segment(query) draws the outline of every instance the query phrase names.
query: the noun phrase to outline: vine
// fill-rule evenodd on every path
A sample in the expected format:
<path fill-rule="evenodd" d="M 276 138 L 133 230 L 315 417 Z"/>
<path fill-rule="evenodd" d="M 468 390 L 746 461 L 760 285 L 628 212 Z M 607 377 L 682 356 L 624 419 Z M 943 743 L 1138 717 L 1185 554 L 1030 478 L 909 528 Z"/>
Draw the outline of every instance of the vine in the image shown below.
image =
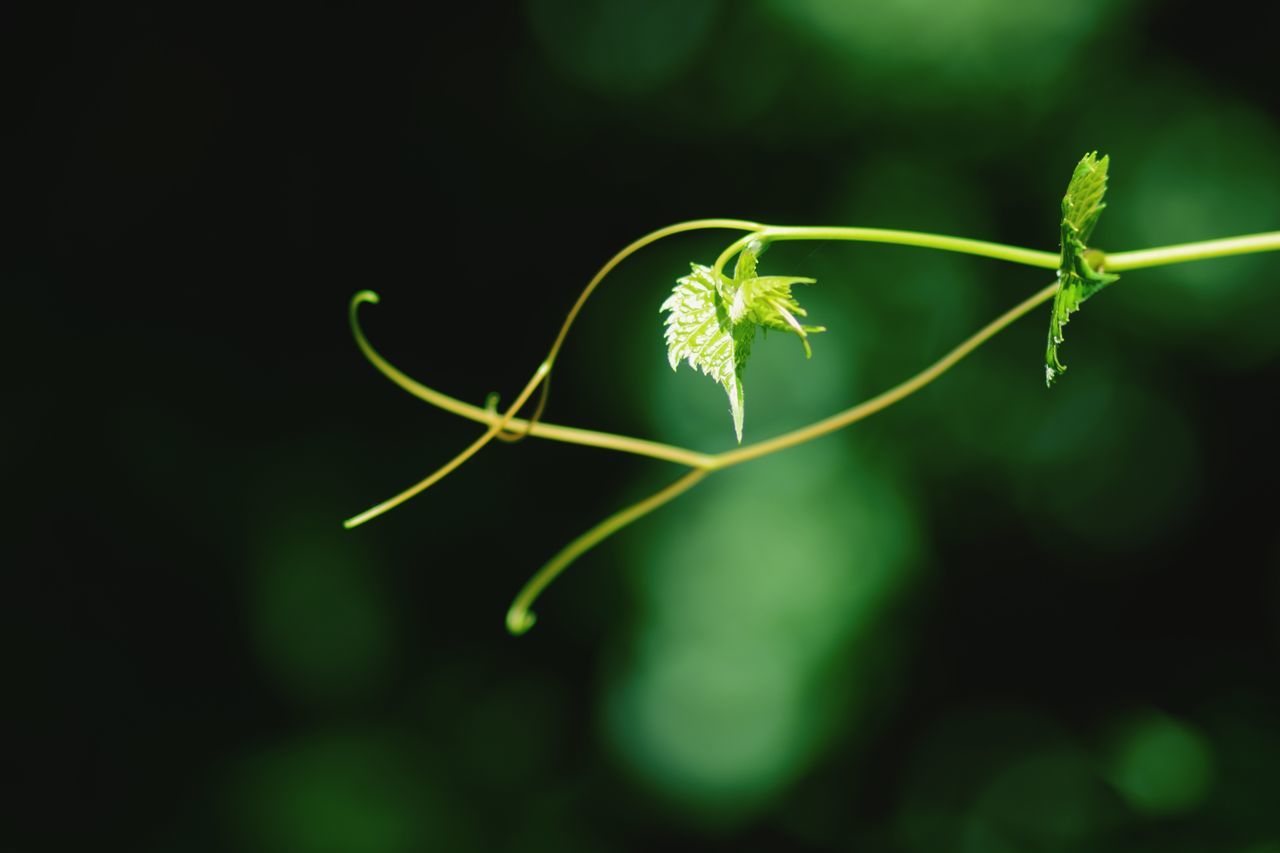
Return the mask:
<path fill-rule="evenodd" d="M 1037 307 L 1053 300 L 1044 368 L 1049 386 L 1067 370 L 1057 352 L 1063 341 L 1063 327 L 1084 302 L 1117 280 L 1120 272 L 1233 255 L 1280 250 L 1280 231 L 1111 254 L 1087 245 L 1104 207 L 1109 159 L 1087 154 L 1076 166 L 1062 202 L 1059 253 L 1054 253 L 944 235 L 861 227 L 779 226 L 735 219 L 703 219 L 673 224 L 641 237 L 614 255 L 589 281 L 570 310 L 547 355 L 509 407 L 499 412 L 495 394 L 482 406 L 471 405 L 417 382 L 389 363 L 369 342 L 359 323 L 359 306 L 380 301 L 377 293 L 362 290 L 351 299 L 348 318 L 358 347 L 379 372 L 409 393 L 438 408 L 486 426 L 484 433 L 453 459 L 411 487 L 344 522 L 346 528 L 356 527 L 403 503 L 443 479 L 493 440 L 518 441 L 528 436 L 649 457 L 691 469 L 662 490 L 606 518 L 565 546 L 534 574 L 517 595 L 507 613 L 506 626 L 513 635 L 523 634 L 534 624 L 533 603 L 551 582 L 579 557 L 610 536 L 689 490 L 714 472 L 799 445 L 844 428 L 885 409 L 927 386 L 996 334 Z M 1056 272 L 1055 280 L 987 324 L 932 364 L 897 385 L 834 415 L 766 440 L 742 445 L 745 405 L 744 372 L 757 331 L 776 331 L 798 337 L 807 358 L 813 353 L 809 337 L 826 329 L 800 322 L 806 316 L 791 288 L 816 283 L 808 277 L 758 275 L 759 258 L 772 241 L 832 240 L 894 244 L 981 256 Z M 552 370 L 568 333 L 591 294 L 619 263 L 651 243 L 682 233 L 714 229 L 744 232 L 709 267 L 695 264 L 662 304 L 669 361 L 674 370 L 683 361 L 712 378 L 727 392 L 738 447 L 715 455 L 639 438 L 542 422 Z M 537 393 L 539 397 L 527 419 L 518 415 Z M 736 259 L 732 277 L 723 271 Z"/>

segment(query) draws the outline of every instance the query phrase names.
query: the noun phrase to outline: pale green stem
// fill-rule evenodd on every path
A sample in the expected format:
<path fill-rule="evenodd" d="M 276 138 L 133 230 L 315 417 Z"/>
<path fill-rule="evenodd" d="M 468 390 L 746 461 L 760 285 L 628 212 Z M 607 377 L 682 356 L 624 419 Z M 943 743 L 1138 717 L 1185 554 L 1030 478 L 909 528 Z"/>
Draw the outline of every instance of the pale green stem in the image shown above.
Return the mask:
<path fill-rule="evenodd" d="M 438 482 L 473 456 L 500 434 L 507 430 L 516 414 L 539 387 L 543 388 L 542 397 L 525 429 L 532 428 L 541 413 L 546 397 L 545 381 L 571 326 L 587 300 L 603 278 L 625 258 L 642 248 L 665 237 L 684 232 L 709 229 L 758 230 L 761 224 L 735 219 L 706 219 L 679 223 L 659 229 L 638 239 L 613 256 L 591 279 L 571 309 L 547 356 L 511 406 L 499 419 L 492 421 L 485 433 L 449 462 L 424 479 L 393 497 L 345 521 L 343 526 L 349 529 L 364 523 L 403 503 Z M 372 299 L 353 300 L 351 311 L 355 311 L 360 301 L 378 301 L 374 294 Z"/>
<path fill-rule="evenodd" d="M 553 365 L 570 329 L 587 300 L 602 280 L 621 262 L 635 252 L 663 238 L 690 231 L 716 229 L 741 230 L 755 232 L 765 228 L 762 224 L 744 220 L 721 218 L 711 218 L 677 223 L 654 231 L 634 241 L 616 254 L 598 270 L 582 291 L 566 317 L 544 362 L 549 365 Z M 549 371 L 542 382 L 542 389 L 534 411 L 528 422 L 530 427 L 538 422 L 545 407 L 549 390 L 550 376 Z"/>
<path fill-rule="evenodd" d="M 713 468 L 720 469 L 765 456 L 815 439 L 848 426 L 887 408 L 918 391 L 941 376 L 962 359 L 1010 324 L 1044 302 L 1052 298 L 1059 286 L 1056 281 L 994 320 L 928 367 L 897 386 L 844 411 L 809 425 L 770 439 L 712 456 Z"/>
<path fill-rule="evenodd" d="M 1280 231 L 1271 232 L 1135 251 L 1107 254 L 1104 267 L 1110 272 L 1117 272 L 1227 256 L 1280 250 Z"/>
<path fill-rule="evenodd" d="M 549 365 L 544 362 L 508 410 L 497 420 L 492 421 L 485 433 L 450 461 L 430 475 L 409 488 L 369 509 L 344 521 L 343 526 L 348 529 L 356 527 L 398 506 L 438 482 L 473 456 L 489 442 L 500 431 L 509 425 L 515 413 L 527 401 L 549 369 Z"/>
<path fill-rule="evenodd" d="M 717 259 L 713 267 L 713 276 L 719 276 L 730 259 L 754 240 L 831 240 L 882 243 L 928 248 L 987 257 L 1047 269 L 1057 269 L 1060 263 L 1059 254 L 977 240 L 918 232 L 858 227 L 790 226 L 767 226 L 734 242 Z"/>
<path fill-rule="evenodd" d="M 634 454 L 698 468 L 709 467 L 711 458 L 708 454 L 656 442 L 603 432 L 545 423 L 532 424 L 521 418 L 511 418 L 507 426 L 515 432 L 526 432 L 540 438 Z M 464 418 L 487 425 L 500 421 L 503 416 L 496 411 L 496 401 L 493 409 L 471 405 L 424 385 L 410 377 L 394 366 L 370 344 L 359 323 L 358 308 L 363 303 L 377 304 L 379 297 L 371 291 L 362 291 L 352 298 L 349 314 L 352 333 L 360 350 L 376 369 L 397 386 L 429 404 Z"/>

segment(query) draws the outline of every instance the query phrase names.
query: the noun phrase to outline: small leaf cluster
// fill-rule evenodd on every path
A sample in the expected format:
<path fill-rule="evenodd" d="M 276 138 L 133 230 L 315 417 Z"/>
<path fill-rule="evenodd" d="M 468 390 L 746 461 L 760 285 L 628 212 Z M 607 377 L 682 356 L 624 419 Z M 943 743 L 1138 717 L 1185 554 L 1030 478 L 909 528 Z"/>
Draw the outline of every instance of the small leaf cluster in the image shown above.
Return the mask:
<path fill-rule="evenodd" d="M 1052 308 L 1046 353 L 1045 384 L 1050 385 L 1067 369 L 1058 356 L 1058 346 L 1063 343 L 1063 328 L 1081 304 L 1099 291 L 1120 277 L 1100 270 L 1103 254 L 1089 248 L 1087 244 L 1105 206 L 1103 199 L 1106 191 L 1109 157 L 1098 158 L 1095 151 L 1084 156 L 1076 167 L 1062 202 L 1061 239 L 1061 262 L 1059 270 L 1059 286 Z"/>
<path fill-rule="evenodd" d="M 808 335 L 825 331 L 824 327 L 804 325 L 799 319 L 808 316 L 791 292 L 794 285 L 816 283 L 812 278 L 785 276 L 761 276 L 757 274 L 758 260 L 764 246 L 754 241 L 740 252 L 732 279 L 718 274 L 710 267 L 692 263 L 690 274 L 680 279 L 659 310 L 666 312 L 665 331 L 669 363 L 674 371 L 682 360 L 714 379 L 727 392 L 737 441 L 742 441 L 744 406 L 743 374 L 758 329 L 783 331 L 800 337 L 807 358 L 812 355 Z"/>

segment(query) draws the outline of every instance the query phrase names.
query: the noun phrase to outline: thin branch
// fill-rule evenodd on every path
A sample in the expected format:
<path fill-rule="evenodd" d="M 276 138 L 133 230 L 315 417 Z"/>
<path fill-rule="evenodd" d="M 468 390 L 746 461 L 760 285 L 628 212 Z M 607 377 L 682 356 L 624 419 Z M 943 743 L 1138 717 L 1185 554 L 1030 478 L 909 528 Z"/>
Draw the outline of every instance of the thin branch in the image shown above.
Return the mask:
<path fill-rule="evenodd" d="M 1227 256 L 1280 250 L 1280 231 L 1270 232 L 1127 252 L 1107 254 L 1105 264 L 1107 271 L 1117 272 Z"/>
<path fill-rule="evenodd" d="M 526 432 L 540 438 L 634 454 L 697 468 L 709 468 L 711 458 L 708 454 L 647 440 L 586 429 L 545 423 L 531 424 L 524 419 L 511 418 L 507 427 L 514 432 Z M 502 416 L 496 411 L 469 404 L 422 384 L 395 367 L 370 344 L 359 322 L 358 309 L 362 303 L 378 303 L 377 293 L 364 291 L 353 296 L 349 313 L 352 332 L 358 347 L 375 369 L 403 390 L 431 405 L 464 418 L 489 426 L 502 420 Z"/>
<path fill-rule="evenodd" d="M 537 617 L 530 610 L 533 603 L 544 589 L 561 573 L 579 557 L 613 534 L 677 497 L 698 483 L 711 472 L 705 470 L 693 470 L 660 491 L 610 516 L 571 542 L 542 567 L 523 587 L 508 610 L 506 622 L 509 633 L 519 636 L 529 630 Z"/>
<path fill-rule="evenodd" d="M 1048 252 L 972 239 L 920 232 L 860 227 L 786 226 L 767 226 L 758 231 L 740 238 L 723 251 L 713 266 L 713 274 L 718 276 L 731 258 L 754 240 L 832 240 L 891 244 L 939 250 L 986 257 L 1046 269 L 1057 269 L 1061 260 L 1058 253 Z"/>
<path fill-rule="evenodd" d="M 889 407 L 923 388 L 938 378 L 966 356 L 1013 322 L 1052 297 L 1059 286 L 1056 281 L 992 321 L 929 367 L 893 388 L 835 415 L 777 437 L 715 455 L 712 459 L 714 468 L 718 469 L 738 464 L 807 442 L 851 425 Z"/>

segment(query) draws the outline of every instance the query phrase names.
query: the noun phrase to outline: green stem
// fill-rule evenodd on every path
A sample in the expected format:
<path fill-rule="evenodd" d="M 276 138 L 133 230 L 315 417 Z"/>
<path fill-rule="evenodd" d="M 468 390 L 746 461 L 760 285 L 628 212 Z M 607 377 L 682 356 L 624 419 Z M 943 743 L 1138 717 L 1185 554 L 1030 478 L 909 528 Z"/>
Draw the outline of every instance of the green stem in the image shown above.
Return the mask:
<path fill-rule="evenodd" d="M 734 219 L 705 219 L 678 223 L 656 230 L 634 241 L 616 254 L 593 276 L 571 309 L 547 356 L 513 403 L 501 417 L 492 421 L 484 434 L 446 464 L 419 482 L 391 498 L 343 522 L 344 527 L 348 529 L 361 525 L 410 499 L 441 480 L 468 460 L 501 434 L 507 432 L 516 415 L 533 394 L 541 387 L 542 393 L 533 415 L 526 424 L 526 434 L 535 424 L 545 405 L 547 385 L 546 381 L 569 330 L 586 301 L 606 275 L 623 260 L 640 249 L 667 236 L 695 230 L 720 229 L 755 231 L 763 227 L 758 223 Z M 352 317 L 361 301 L 377 301 L 377 295 L 367 291 L 357 295 L 351 306 Z"/>
<path fill-rule="evenodd" d="M 766 226 L 735 241 L 718 257 L 713 269 L 713 275 L 719 276 L 730 259 L 754 240 L 835 240 L 892 244 L 941 250 L 992 258 L 1045 269 L 1057 269 L 1060 263 L 1059 254 L 977 240 L 919 232 L 857 227 L 795 226 Z"/>
<path fill-rule="evenodd" d="M 544 362 L 508 410 L 499 418 L 491 422 L 485 433 L 450 461 L 422 480 L 393 497 L 343 522 L 345 528 L 350 529 L 360 525 L 396 507 L 430 487 L 466 462 L 495 437 L 502 430 L 508 427 L 515 413 L 525 404 L 549 369 L 549 365 Z"/>
<path fill-rule="evenodd" d="M 1105 260 L 1106 271 L 1115 272 L 1154 267 L 1218 257 L 1280 250 L 1280 231 L 1263 233 L 1142 250 L 1108 254 Z"/>
<path fill-rule="evenodd" d="M 715 455 L 712 459 L 714 469 L 720 469 L 765 456 L 815 439 L 844 428 L 883 410 L 920 390 L 941 376 L 957 363 L 1003 329 L 1036 307 L 1052 298 L 1059 285 L 1055 281 L 997 318 L 925 369 L 896 386 L 844 411 L 809 425 L 767 440 Z"/>
<path fill-rule="evenodd" d="M 634 241 L 617 253 L 600 268 L 584 288 L 563 322 L 544 363 L 552 367 L 570 329 L 588 299 L 600 283 L 618 264 L 639 250 L 663 238 L 690 231 L 716 229 L 741 230 L 754 233 L 764 228 L 762 224 L 744 220 L 724 218 L 710 218 L 677 223 L 654 231 Z M 538 422 L 545 407 L 549 390 L 550 376 L 549 370 L 543 380 L 538 402 L 528 422 L 531 427 Z"/>
<path fill-rule="evenodd" d="M 699 469 L 690 472 L 660 491 L 610 516 L 571 542 L 542 567 L 523 587 L 508 610 L 506 622 L 509 633 L 518 636 L 528 631 L 535 622 L 535 615 L 529 610 L 537 597 L 554 579 L 579 557 L 614 533 L 672 500 L 694 486 L 711 472 Z"/>
<path fill-rule="evenodd" d="M 545 423 L 532 424 L 524 419 L 512 418 L 506 423 L 509 429 L 544 439 L 623 452 L 667 461 L 696 468 L 710 467 L 711 458 L 708 454 L 647 440 L 591 430 Z M 502 420 L 502 415 L 495 410 L 469 404 L 420 383 L 397 368 L 372 346 L 359 323 L 358 308 L 363 303 L 378 304 L 379 296 L 371 291 L 362 291 L 354 296 L 350 304 L 349 315 L 351 330 L 358 347 L 372 365 L 390 381 L 410 394 L 438 408 L 467 419 L 489 426 Z"/>

